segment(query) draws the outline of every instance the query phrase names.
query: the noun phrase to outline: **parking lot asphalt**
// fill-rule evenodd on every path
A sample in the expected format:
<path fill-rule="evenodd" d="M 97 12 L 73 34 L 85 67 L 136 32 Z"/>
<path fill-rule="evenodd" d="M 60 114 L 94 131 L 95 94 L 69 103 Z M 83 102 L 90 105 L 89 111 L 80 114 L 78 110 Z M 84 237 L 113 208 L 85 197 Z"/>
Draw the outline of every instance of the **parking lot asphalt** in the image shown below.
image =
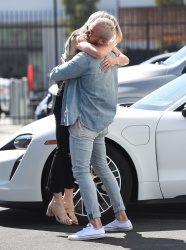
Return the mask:
<path fill-rule="evenodd" d="M 48 218 L 43 212 L 37 211 L 0 208 L 0 249 L 5 250 L 46 250 L 50 249 L 59 250 L 67 250 L 65 249 L 76 250 L 78 249 L 83 250 L 91 249 L 89 250 L 186 250 L 186 205 L 182 204 L 176 204 L 143 205 L 132 204 L 127 207 L 127 213 L 134 227 L 133 231 L 127 232 L 107 232 L 105 238 L 101 239 L 84 241 L 70 241 L 67 239 L 68 235 L 73 234 L 85 227 L 83 225 L 75 226 L 77 225 L 67 226 L 59 223 L 53 218 Z"/>

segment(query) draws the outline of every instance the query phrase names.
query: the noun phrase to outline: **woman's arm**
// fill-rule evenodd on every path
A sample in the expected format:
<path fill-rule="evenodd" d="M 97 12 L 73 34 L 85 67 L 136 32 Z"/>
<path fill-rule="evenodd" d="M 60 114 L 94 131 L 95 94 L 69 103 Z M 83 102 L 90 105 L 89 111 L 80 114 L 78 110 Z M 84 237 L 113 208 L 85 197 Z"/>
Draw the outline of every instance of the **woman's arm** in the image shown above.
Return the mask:
<path fill-rule="evenodd" d="M 129 64 L 129 58 L 122 53 L 120 52 L 122 51 L 118 50 L 115 46 L 113 50 L 112 50 L 116 55 L 115 60 L 116 58 L 116 64 L 118 64 L 118 66 L 124 66 L 128 64 Z"/>
<path fill-rule="evenodd" d="M 77 49 L 85 52 L 98 59 L 105 57 L 103 61 L 101 62 L 100 67 L 100 68 L 106 72 L 113 66 L 116 64 L 119 66 L 123 66 L 129 64 L 129 58 L 120 52 L 115 46 L 115 44 L 110 44 L 102 46 L 96 46 L 92 44 L 87 42 L 85 38 L 85 35 L 79 35 L 81 36 L 76 36 L 72 37 L 71 43 L 73 43 L 73 47 L 75 46 Z M 112 50 L 116 55 L 116 57 L 112 57 L 108 55 Z"/>
<path fill-rule="evenodd" d="M 123 54 L 115 47 L 113 51 L 116 55 L 116 57 L 108 56 L 110 55 L 105 56 L 104 60 L 101 62 L 100 66 L 101 70 L 104 70 L 106 72 L 113 66 L 116 64 L 119 66 L 124 66 L 128 64 L 129 64 L 129 58 Z"/>
<path fill-rule="evenodd" d="M 85 36 L 86 35 L 82 35 L 74 37 L 76 40 L 76 47 L 77 49 L 85 52 L 98 59 L 105 57 L 105 56 L 113 50 L 115 46 L 114 44 L 110 44 L 102 46 L 96 46 L 86 41 Z"/>

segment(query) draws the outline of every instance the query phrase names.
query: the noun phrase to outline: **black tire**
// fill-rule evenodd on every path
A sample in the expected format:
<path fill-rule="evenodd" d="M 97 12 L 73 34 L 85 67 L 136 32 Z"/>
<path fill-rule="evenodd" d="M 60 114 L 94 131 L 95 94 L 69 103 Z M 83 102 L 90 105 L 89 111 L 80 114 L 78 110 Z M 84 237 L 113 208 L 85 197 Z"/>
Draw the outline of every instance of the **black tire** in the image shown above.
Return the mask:
<path fill-rule="evenodd" d="M 48 205 L 51 200 L 53 196 L 53 195 L 50 191 L 46 189 L 48 181 L 48 177 L 49 175 L 52 162 L 54 154 L 54 150 L 53 152 L 49 157 L 46 162 L 43 170 L 41 182 L 41 187 L 43 203 L 44 207 L 48 207 Z"/>
<path fill-rule="evenodd" d="M 133 183 L 132 174 L 131 168 L 127 159 L 125 155 L 124 155 L 117 149 L 113 146 L 109 144 L 108 144 L 106 148 L 107 150 L 107 157 L 110 157 L 112 160 L 116 165 L 119 171 L 121 178 L 121 182 L 119 183 L 118 181 L 118 183 L 120 187 L 120 192 L 125 205 L 127 205 L 129 200 L 131 196 Z"/>
<path fill-rule="evenodd" d="M 126 206 L 130 198 L 132 191 L 132 174 L 129 163 L 126 158 L 119 150 L 112 146 L 109 143 L 106 147 L 107 151 L 107 158 L 108 164 L 115 177 L 116 177 L 125 206 Z M 100 206 L 102 223 L 104 224 L 110 222 L 114 217 L 112 206 L 108 197 L 105 192 L 104 187 L 102 183 L 98 177 L 94 178 L 94 183 L 100 183 L 97 186 L 98 191 L 104 196 L 105 202 L 98 194 L 98 199 Z M 85 224 L 88 222 L 84 205 L 80 192 L 78 184 L 75 179 L 74 190 L 74 202 L 76 215 L 78 219 L 80 224 Z M 46 186 L 51 163 L 51 157 L 47 163 L 43 176 L 42 189 L 44 192 L 43 198 L 45 199 L 45 204 L 48 204 L 50 202 L 52 195 L 46 190 L 43 188 Z M 92 174 L 95 176 L 93 170 L 91 169 Z"/>

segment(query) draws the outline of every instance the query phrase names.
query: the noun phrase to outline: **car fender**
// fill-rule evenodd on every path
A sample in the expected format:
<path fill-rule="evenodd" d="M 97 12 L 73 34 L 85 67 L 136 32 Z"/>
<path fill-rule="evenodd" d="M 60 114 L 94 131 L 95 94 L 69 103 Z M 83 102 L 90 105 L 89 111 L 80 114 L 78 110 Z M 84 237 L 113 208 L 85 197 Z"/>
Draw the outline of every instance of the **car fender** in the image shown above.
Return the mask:
<path fill-rule="evenodd" d="M 161 191 L 159 185 L 158 174 L 156 160 L 156 149 L 155 136 L 156 126 L 163 112 L 157 112 L 155 116 L 149 117 L 150 112 L 146 111 L 138 111 L 121 107 L 119 107 L 118 111 L 113 123 L 109 127 L 107 138 L 112 140 L 125 150 L 131 159 L 134 165 L 137 174 L 139 191 L 138 196 L 139 200 L 147 199 L 148 196 L 154 199 L 161 199 L 162 197 Z M 133 139 L 129 140 L 126 137 L 127 133 L 129 133 L 129 129 L 130 127 L 130 132 L 132 136 L 132 129 L 137 135 L 137 131 L 141 132 L 137 139 L 137 143 L 134 143 Z M 147 114 L 145 119 L 140 119 L 142 116 L 142 112 Z"/>

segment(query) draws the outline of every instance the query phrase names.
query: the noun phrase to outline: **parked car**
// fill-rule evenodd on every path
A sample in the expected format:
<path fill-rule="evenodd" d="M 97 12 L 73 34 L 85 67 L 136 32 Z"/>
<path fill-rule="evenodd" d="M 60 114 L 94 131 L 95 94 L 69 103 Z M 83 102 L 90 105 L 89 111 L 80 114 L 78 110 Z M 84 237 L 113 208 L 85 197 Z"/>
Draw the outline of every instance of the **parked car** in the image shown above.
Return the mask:
<path fill-rule="evenodd" d="M 127 67 L 119 68 L 118 71 L 118 79 L 119 83 L 118 96 L 118 103 L 134 103 L 153 91 L 158 88 L 162 86 L 172 80 L 185 73 L 186 73 L 186 46 L 182 48 L 162 63 L 160 64 L 152 64 L 136 65 Z"/>
<path fill-rule="evenodd" d="M 128 108 L 118 104 L 116 116 L 113 123 L 109 127 L 109 132 L 106 138 L 106 143 L 108 164 L 118 182 L 125 205 L 130 201 L 156 202 L 160 201 L 173 200 L 186 197 L 185 153 L 186 143 L 186 74 L 182 75 L 148 95 Z M 24 207 L 24 205 L 30 206 L 34 204 L 47 205 L 51 198 L 51 194 L 44 189 L 46 185 L 51 163 L 56 145 L 54 116 L 52 115 L 34 122 L 24 127 L 16 133 L 0 143 L 0 206 L 11 207 Z M 92 174 L 97 190 L 103 222 L 111 218 L 113 213 L 109 199 L 105 191 L 104 185 L 91 169 Z M 80 221 L 85 222 L 86 218 L 86 214 L 77 182 L 75 180 L 74 195 L 75 211 Z"/>
<path fill-rule="evenodd" d="M 35 120 L 37 120 L 45 117 L 52 114 L 53 113 L 52 108 L 53 99 L 54 95 L 57 91 L 57 84 L 55 84 L 51 86 L 48 90 L 47 96 L 42 100 L 36 108 L 35 113 Z"/>
<path fill-rule="evenodd" d="M 144 64 L 132 66 L 124 67 L 118 69 L 118 83 L 119 81 L 118 90 L 118 103 L 125 103 L 126 106 L 129 106 L 142 98 L 156 89 L 160 87 L 184 73 L 186 73 L 186 46 L 175 53 L 162 63 L 157 65 L 158 64 Z M 46 116 L 47 114 L 51 114 L 51 104 L 49 101 L 49 105 L 46 101 L 49 99 L 45 98 L 45 102 L 41 103 L 36 111 L 35 118 L 42 117 Z M 57 86 L 55 83 L 53 86 L 53 90 L 57 91 Z M 38 113 L 43 114 L 38 116 Z"/>
<path fill-rule="evenodd" d="M 146 60 L 141 63 L 140 64 L 140 65 L 147 64 L 159 64 L 167 59 L 171 56 L 175 54 L 177 52 L 172 52 L 168 53 L 165 53 L 151 57 L 150 59 Z"/>

